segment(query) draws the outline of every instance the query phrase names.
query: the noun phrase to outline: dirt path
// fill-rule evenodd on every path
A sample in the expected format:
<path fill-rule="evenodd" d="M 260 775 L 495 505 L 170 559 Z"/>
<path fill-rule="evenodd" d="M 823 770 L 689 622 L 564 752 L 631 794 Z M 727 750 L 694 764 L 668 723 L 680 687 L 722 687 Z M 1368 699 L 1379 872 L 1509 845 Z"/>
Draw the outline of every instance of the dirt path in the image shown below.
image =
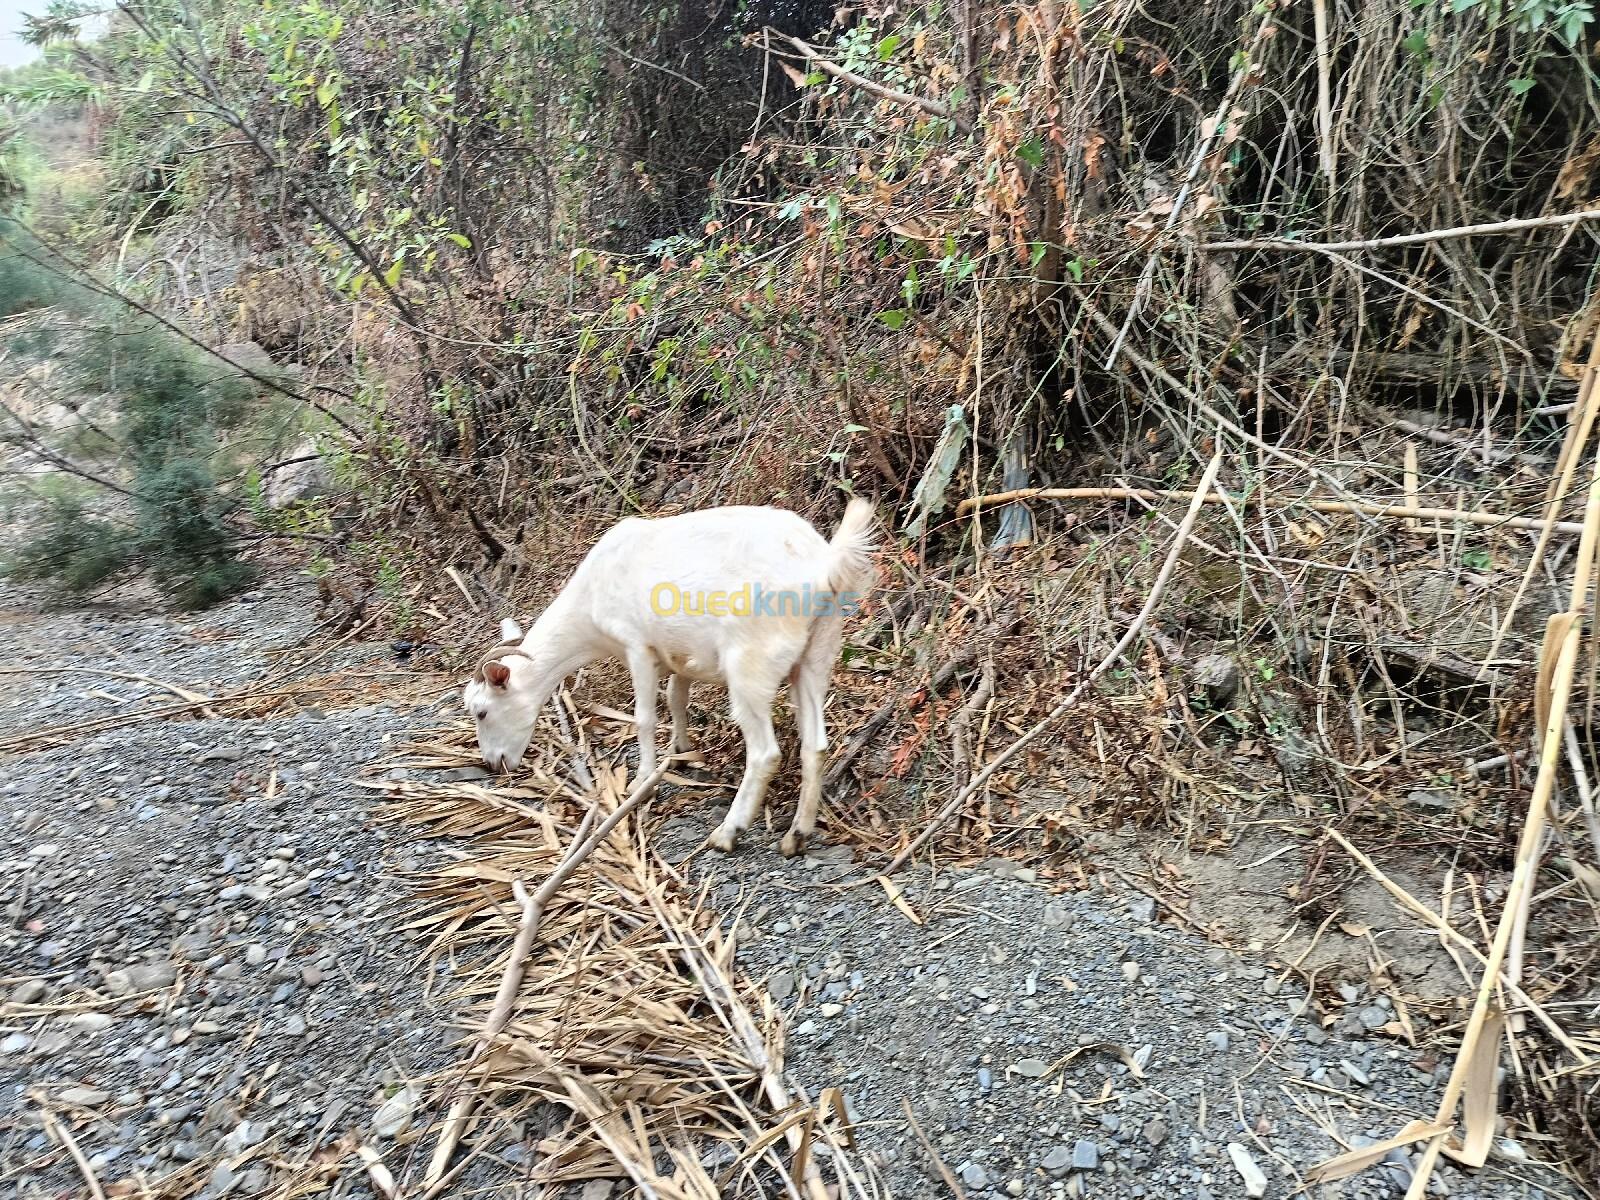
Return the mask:
<path fill-rule="evenodd" d="M 435 858 L 441 847 L 372 819 L 373 793 L 349 781 L 377 768 L 408 735 L 457 719 L 450 690 L 395 663 L 385 642 L 314 646 L 307 590 L 287 584 L 195 619 L 123 612 L 42 615 L 26 596 L 0 592 L 0 666 L 13 670 L 0 705 L 0 740 L 61 729 L 58 745 L 13 740 L 0 779 L 0 1193 L 39 1198 L 89 1194 L 81 1171 L 46 1126 L 68 1127 L 96 1179 L 131 1196 L 370 1195 L 367 1177 L 346 1148 L 362 1142 L 386 1148 L 398 1173 L 421 1165 L 392 1140 L 415 1095 L 406 1085 L 456 1059 L 447 981 L 419 965 L 419 947 L 397 932 L 409 897 L 403 873 Z M 877 887 L 843 887 L 863 874 L 842 845 L 786 862 L 759 831 L 732 858 L 696 857 L 694 870 L 741 943 L 739 958 L 786 1017 L 790 1081 L 808 1094 L 842 1088 L 861 1144 L 898 1198 L 951 1194 L 904 1120 L 908 1103 L 938 1157 L 967 1196 L 1224 1197 L 1250 1194 L 1239 1162 L 1254 1163 L 1269 1197 L 1293 1194 L 1300 1172 L 1346 1143 L 1380 1137 L 1433 1108 L 1447 1064 L 1374 1030 L 1395 1020 L 1387 1001 L 1350 980 L 1343 1013 L 1323 1021 L 1292 982 L 1161 921 L 1156 905 L 1139 895 L 1055 894 L 1015 862 L 904 878 L 911 919 Z M 307 677 L 322 681 L 291 713 L 128 723 L 125 715 L 172 698 L 155 680 L 212 696 Z M 1492 1168 L 1471 1176 L 1445 1168 L 1434 1194 L 1492 1197 L 1577 1196 L 1577 1189 L 1537 1163 L 1541 1146 L 1509 1142 Z M 536 1129 L 491 1154 L 471 1176 L 492 1195 L 519 1195 L 538 1151 Z M 721 815 L 710 808 L 665 822 L 656 844 L 673 859 L 689 854 Z M 1402 1194 L 1410 1162 L 1397 1151 L 1388 1164 L 1326 1193 L 1376 1197 Z M 86 731 L 62 728 L 120 715 L 123 723 Z M 597 1180 L 583 1197 L 630 1194 Z"/>

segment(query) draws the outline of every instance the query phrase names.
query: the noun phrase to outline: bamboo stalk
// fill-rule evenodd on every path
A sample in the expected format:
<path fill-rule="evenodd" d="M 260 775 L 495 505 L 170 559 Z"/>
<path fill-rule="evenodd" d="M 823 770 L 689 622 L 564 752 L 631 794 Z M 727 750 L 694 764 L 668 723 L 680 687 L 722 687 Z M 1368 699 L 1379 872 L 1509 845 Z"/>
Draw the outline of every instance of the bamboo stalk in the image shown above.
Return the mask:
<path fill-rule="evenodd" d="M 1285 509 L 1299 507 L 1326 514 L 1355 514 L 1387 519 L 1424 519 L 1461 522 L 1479 526 L 1543 531 L 1547 526 L 1545 519 L 1510 516 L 1453 508 L 1434 508 L 1403 504 L 1272 497 L 1263 501 L 1269 507 Z M 1018 500 L 1037 499 L 1067 500 L 1086 499 L 1157 501 L 1165 499 L 1192 500 L 1200 493 L 1184 490 L 1111 488 L 1027 488 L 969 498 L 958 504 L 957 517 L 964 516 L 974 508 L 988 508 Z M 1555 532 L 1580 535 L 1585 527 L 1580 522 L 1556 521 L 1548 525 Z M 1200 503 L 1236 504 L 1236 498 L 1215 491 L 1205 494 Z"/>
<path fill-rule="evenodd" d="M 1540 534 L 1518 586 L 1496 631 L 1480 668 L 1480 677 L 1487 675 L 1490 663 L 1494 660 L 1526 593 L 1539 569 L 1556 526 L 1555 515 L 1572 485 L 1578 463 L 1585 449 L 1600 410 L 1600 327 L 1596 328 L 1580 388 L 1579 398 L 1569 418 L 1568 433 L 1561 450 L 1556 477 L 1547 493 L 1544 518 L 1539 527 Z"/>
<path fill-rule="evenodd" d="M 1463 1151 L 1452 1156 L 1473 1166 L 1481 1165 L 1493 1132 L 1493 1105 L 1483 1112 L 1480 1095 L 1469 1093 L 1468 1082 L 1492 1078 L 1499 1040 L 1489 1041 L 1483 1035 L 1490 1023 L 1490 1005 L 1524 899 L 1532 884 L 1563 749 L 1565 723 L 1582 639 L 1583 615 L 1588 608 L 1590 579 L 1600 535 L 1600 455 L 1595 458 L 1591 472 L 1583 530 L 1574 567 L 1568 620 L 1551 619 L 1542 658 L 1554 661 L 1548 706 L 1544 713 L 1539 767 L 1517 851 L 1516 864 L 1465 1033 L 1438 1111 L 1439 1122 L 1453 1121 L 1458 1103 L 1468 1100 L 1467 1141 Z M 1446 1135 L 1440 1134 L 1427 1142 L 1405 1200 L 1423 1200 Z M 1481 1101 L 1473 1123 L 1473 1100 Z"/>
<path fill-rule="evenodd" d="M 1034 740 L 1080 699 L 1101 675 L 1118 661 L 1124 652 L 1136 639 L 1152 615 L 1177 565 L 1194 525 L 1203 502 L 1220 469 L 1223 452 L 1219 449 L 1208 464 L 1198 488 L 1191 496 L 1190 506 L 1176 532 L 1167 556 L 1153 584 L 1144 605 L 1113 648 L 1077 685 L 1072 691 L 1038 722 L 987 763 L 886 867 L 882 874 L 892 874 L 907 862 L 989 779 L 998 769 Z"/>

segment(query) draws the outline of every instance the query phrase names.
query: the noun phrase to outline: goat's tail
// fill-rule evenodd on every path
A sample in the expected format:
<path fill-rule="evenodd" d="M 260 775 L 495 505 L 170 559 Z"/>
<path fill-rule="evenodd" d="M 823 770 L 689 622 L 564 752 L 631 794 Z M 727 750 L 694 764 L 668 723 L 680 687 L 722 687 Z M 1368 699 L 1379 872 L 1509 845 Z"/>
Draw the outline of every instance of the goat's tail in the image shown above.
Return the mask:
<path fill-rule="evenodd" d="M 866 498 L 856 497 L 850 500 L 842 519 L 830 542 L 834 558 L 828 577 L 830 588 L 837 592 L 864 592 L 872 578 L 872 557 L 877 545 L 874 533 L 874 505 Z"/>
<path fill-rule="evenodd" d="M 856 610 L 874 579 L 872 557 L 876 549 L 874 505 L 864 498 L 857 497 L 850 500 L 840 524 L 830 542 L 831 560 L 827 575 L 827 587 L 835 593 L 836 607 L 827 616 L 820 616 L 811 623 L 806 645 L 792 670 L 791 679 L 798 679 L 803 672 L 820 681 L 823 693 L 842 644 L 846 619 Z"/>

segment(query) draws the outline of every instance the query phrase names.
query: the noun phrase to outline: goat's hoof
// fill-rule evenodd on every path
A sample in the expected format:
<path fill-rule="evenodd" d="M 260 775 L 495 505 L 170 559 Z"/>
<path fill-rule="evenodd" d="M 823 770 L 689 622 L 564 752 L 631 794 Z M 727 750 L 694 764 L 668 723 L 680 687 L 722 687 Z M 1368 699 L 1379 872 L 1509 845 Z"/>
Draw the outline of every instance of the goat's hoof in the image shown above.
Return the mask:
<path fill-rule="evenodd" d="M 722 853 L 730 853 L 734 850 L 737 840 L 737 833 L 719 827 L 709 838 L 708 843 L 710 847 Z"/>
<path fill-rule="evenodd" d="M 804 853 L 808 838 L 807 834 L 791 830 L 783 838 L 780 844 L 780 853 L 788 859 Z"/>

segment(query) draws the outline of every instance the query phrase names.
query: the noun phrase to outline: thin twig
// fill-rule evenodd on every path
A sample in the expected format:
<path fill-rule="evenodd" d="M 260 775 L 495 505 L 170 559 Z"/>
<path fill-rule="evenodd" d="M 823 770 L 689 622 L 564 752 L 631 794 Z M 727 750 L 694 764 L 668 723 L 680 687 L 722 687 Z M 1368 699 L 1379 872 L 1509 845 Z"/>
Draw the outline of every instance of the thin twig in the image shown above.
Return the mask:
<path fill-rule="evenodd" d="M 48 1135 L 63 1145 L 78 1168 L 93 1200 L 106 1200 L 105 1193 L 94 1170 L 70 1131 L 44 1104 L 41 1096 L 36 1092 L 33 1097 L 39 1102 L 42 1121 Z"/>
<path fill-rule="evenodd" d="M 800 39 L 769 28 L 767 34 L 792 45 L 805 60 L 822 72 L 886 101 L 917 108 L 932 115 L 948 120 L 963 133 L 972 133 L 971 122 L 956 114 L 946 103 L 891 89 L 839 66 L 824 58 L 816 48 Z"/>

